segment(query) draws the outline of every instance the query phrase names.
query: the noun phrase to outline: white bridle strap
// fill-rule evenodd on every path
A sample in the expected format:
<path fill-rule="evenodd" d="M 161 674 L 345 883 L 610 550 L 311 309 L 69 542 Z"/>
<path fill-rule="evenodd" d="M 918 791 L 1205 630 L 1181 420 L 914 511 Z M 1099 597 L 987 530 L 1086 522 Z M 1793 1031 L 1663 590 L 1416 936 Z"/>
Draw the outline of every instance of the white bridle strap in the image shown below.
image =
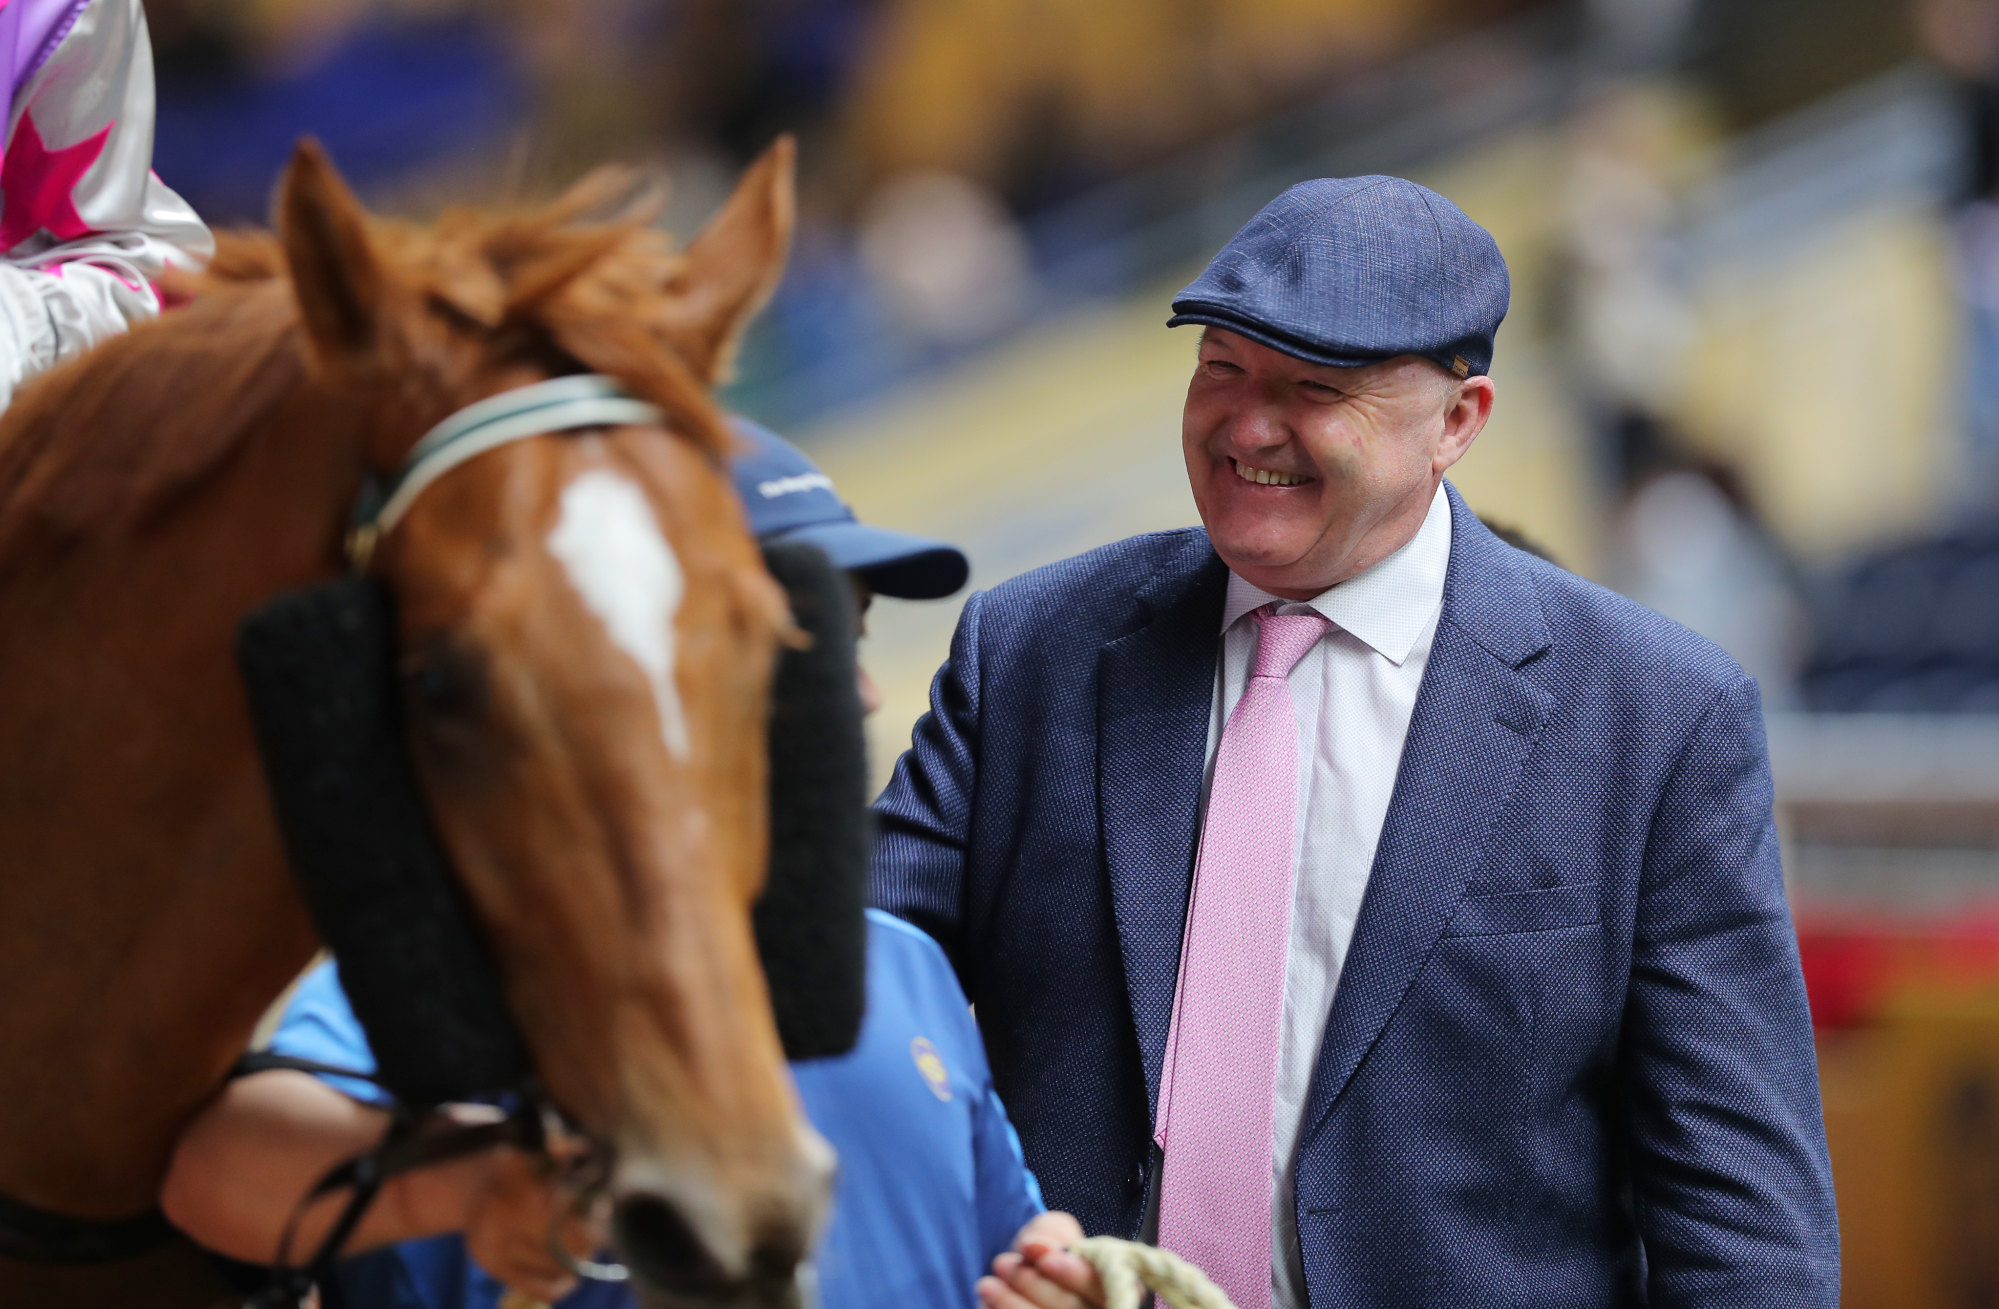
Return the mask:
<path fill-rule="evenodd" d="M 472 404 L 443 420 L 416 442 L 385 499 L 372 513 L 358 516 L 349 544 L 349 555 L 356 568 L 365 568 L 375 542 L 392 530 L 424 490 L 446 473 L 465 462 L 502 446 L 541 435 L 587 427 L 664 424 L 665 415 L 658 406 L 631 397 L 612 379 L 598 375 L 574 375 L 552 379 L 504 392 Z"/>

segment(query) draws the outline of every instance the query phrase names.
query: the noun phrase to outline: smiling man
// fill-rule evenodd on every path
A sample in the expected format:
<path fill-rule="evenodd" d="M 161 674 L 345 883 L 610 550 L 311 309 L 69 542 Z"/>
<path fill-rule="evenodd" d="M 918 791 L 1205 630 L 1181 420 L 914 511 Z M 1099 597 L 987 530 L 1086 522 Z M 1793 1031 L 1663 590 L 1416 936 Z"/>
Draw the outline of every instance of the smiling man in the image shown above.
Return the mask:
<path fill-rule="evenodd" d="M 970 600 L 925 716 L 881 800 L 876 898 L 943 942 L 978 1012 L 996 1078 L 1049 1200 L 1097 1232 L 1147 1236 L 1203 1265 L 1238 1305 L 1836 1306 L 1839 1249 L 1809 1023 L 1778 858 L 1757 687 L 1701 638 L 1494 538 L 1443 479 L 1484 428 L 1496 396 L 1488 371 L 1510 284 L 1493 238 L 1442 196 L 1397 178 L 1367 177 L 1300 183 L 1261 211 L 1175 301 L 1172 324 L 1202 327 L 1181 439 L 1202 528 L 1138 537 L 1023 576 Z M 1059 1303 L 1076 1261 L 1050 1253 L 1006 1260 L 980 1292 L 996 1306 Z"/>

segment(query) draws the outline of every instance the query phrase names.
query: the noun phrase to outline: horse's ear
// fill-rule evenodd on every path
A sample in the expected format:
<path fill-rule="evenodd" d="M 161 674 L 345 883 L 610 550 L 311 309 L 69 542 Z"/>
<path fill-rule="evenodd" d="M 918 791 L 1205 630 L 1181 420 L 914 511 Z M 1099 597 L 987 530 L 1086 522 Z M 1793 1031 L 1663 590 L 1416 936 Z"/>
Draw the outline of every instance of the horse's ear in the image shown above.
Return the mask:
<path fill-rule="evenodd" d="M 277 225 L 303 323 L 314 354 L 323 367 L 342 373 L 364 370 L 378 355 L 383 317 L 384 279 L 381 264 L 369 236 L 364 210 L 315 140 L 300 140 L 279 186 Z"/>
<path fill-rule="evenodd" d="M 788 255 L 795 218 L 795 145 L 789 135 L 780 137 L 744 174 L 731 197 L 685 249 L 686 269 L 676 281 L 677 298 L 672 315 L 682 330 L 676 334 L 692 369 L 710 385 L 726 379 L 746 327 L 778 285 Z"/>

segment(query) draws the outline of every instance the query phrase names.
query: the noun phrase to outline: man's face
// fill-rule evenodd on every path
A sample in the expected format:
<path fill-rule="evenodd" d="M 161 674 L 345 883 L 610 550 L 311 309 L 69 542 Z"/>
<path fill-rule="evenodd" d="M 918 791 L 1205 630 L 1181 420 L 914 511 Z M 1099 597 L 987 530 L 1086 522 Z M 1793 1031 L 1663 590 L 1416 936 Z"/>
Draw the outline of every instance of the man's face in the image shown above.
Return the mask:
<path fill-rule="evenodd" d="M 1421 525 L 1440 478 L 1471 444 L 1491 411 L 1492 382 L 1482 377 L 1459 382 L 1429 361 L 1410 355 L 1351 369 L 1310 364 L 1218 327 L 1205 330 L 1183 412 L 1183 449 L 1194 499 L 1217 551 L 1235 572 L 1268 593 L 1303 600 L 1364 570 L 1404 545 Z"/>
<path fill-rule="evenodd" d="M 867 618 L 875 592 L 861 573 L 849 571 L 847 575 L 855 598 L 858 637 L 864 638 L 867 634 Z M 873 715 L 883 704 L 882 694 L 866 668 L 857 662 L 856 671 L 859 696 L 864 716 Z"/>

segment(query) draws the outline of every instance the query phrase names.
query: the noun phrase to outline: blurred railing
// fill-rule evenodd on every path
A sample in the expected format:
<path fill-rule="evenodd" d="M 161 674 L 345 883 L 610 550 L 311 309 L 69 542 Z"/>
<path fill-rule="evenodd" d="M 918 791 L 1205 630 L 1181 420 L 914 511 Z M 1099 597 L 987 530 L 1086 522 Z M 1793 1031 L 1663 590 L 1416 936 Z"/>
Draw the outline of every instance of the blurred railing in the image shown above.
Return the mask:
<path fill-rule="evenodd" d="M 1928 918 L 1999 906 L 1999 715 L 1800 714 L 1771 716 L 1769 736 L 1778 811 L 1794 900 L 1815 910 L 1874 910 Z"/>
<path fill-rule="evenodd" d="M 1026 226 L 1053 306 L 1082 297 L 1120 293 L 1201 262 L 1281 189 L 1306 177 L 1418 171 L 1426 162 L 1528 123 L 1551 121 L 1572 103 L 1586 66 L 1585 26 L 1578 8 L 1557 4 L 1426 50 L 1356 81 L 1317 104 L 1267 120 L 1163 165 L 1129 176 L 1030 220 Z"/>
<path fill-rule="evenodd" d="M 823 418 L 909 378 L 987 348 L 1083 303 L 1118 295 L 1192 268 L 1283 187 L 1306 177 L 1415 171 L 1436 158 L 1529 123 L 1554 121 L 1572 101 L 1590 66 L 1583 8 L 1565 0 L 1450 41 L 1358 78 L 1315 104 L 1276 116 L 1023 219 L 1033 274 L 1021 314 L 995 336 L 943 345 L 898 335 L 872 302 L 851 250 L 837 245 L 800 249 L 787 284 L 751 342 L 732 403 L 781 428 Z"/>
<path fill-rule="evenodd" d="M 1965 154 L 1960 123 L 1947 101 L 1941 78 L 1924 66 L 1902 67 L 1726 143 L 1727 169 L 1689 199 L 1690 221 L 1683 241 L 1690 264 L 1703 265 L 1761 253 L 1856 209 L 1939 205 L 1960 183 Z"/>

